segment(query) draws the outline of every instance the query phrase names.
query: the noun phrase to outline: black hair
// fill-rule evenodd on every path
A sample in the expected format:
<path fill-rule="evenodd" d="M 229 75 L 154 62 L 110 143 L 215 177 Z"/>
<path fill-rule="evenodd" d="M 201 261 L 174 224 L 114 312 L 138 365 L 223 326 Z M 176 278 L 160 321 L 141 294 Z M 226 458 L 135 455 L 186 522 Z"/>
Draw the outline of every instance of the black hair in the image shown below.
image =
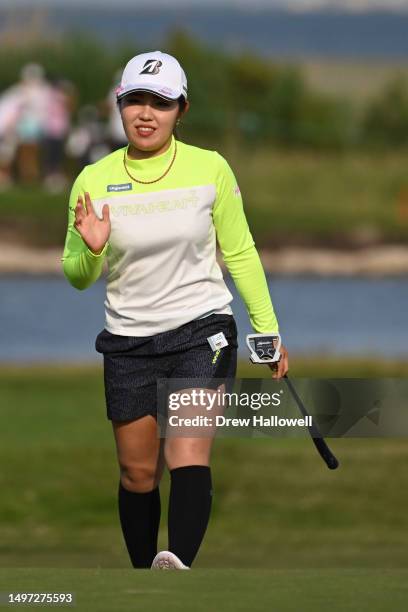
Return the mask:
<path fill-rule="evenodd" d="M 183 113 L 186 107 L 186 98 L 185 100 L 184 96 L 181 96 L 176 100 L 178 101 L 179 111 L 181 113 Z M 178 129 L 176 125 L 173 130 L 173 134 L 176 139 L 176 140 L 180 140 L 179 134 L 178 133 Z"/>

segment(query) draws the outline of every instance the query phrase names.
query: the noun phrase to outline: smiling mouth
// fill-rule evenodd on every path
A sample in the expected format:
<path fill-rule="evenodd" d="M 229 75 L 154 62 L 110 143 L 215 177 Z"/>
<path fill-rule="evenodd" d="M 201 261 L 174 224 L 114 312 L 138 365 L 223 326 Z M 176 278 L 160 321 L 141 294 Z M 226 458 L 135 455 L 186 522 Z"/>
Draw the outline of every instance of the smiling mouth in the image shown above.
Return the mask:
<path fill-rule="evenodd" d="M 147 126 L 137 126 L 136 129 L 139 135 L 146 136 L 148 136 L 154 133 L 155 129 Z"/>

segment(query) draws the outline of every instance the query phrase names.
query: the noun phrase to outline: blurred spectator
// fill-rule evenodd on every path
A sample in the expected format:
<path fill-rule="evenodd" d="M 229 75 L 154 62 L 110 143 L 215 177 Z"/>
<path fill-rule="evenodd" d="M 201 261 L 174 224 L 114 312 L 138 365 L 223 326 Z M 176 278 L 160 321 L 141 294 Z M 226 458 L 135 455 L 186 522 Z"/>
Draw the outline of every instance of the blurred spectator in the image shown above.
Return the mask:
<path fill-rule="evenodd" d="M 18 119 L 16 125 L 16 134 L 18 144 L 16 154 L 16 173 L 19 180 L 26 183 L 37 181 L 41 178 L 41 165 L 40 152 L 41 144 L 45 131 L 49 94 L 49 86 L 45 79 L 43 67 L 37 64 L 28 64 L 21 71 L 21 81 L 11 89 L 20 99 L 18 104 L 19 108 Z"/>
<path fill-rule="evenodd" d="M 17 146 L 17 142 L 16 125 L 18 120 L 20 109 L 20 97 L 16 91 L 8 90 L 0 96 L 0 190 L 9 187 L 12 181 L 12 167 L 16 152 Z"/>
<path fill-rule="evenodd" d="M 115 73 L 113 86 L 108 95 L 106 100 L 106 104 L 108 111 L 107 138 L 107 143 L 112 151 L 127 145 L 128 141 L 123 126 L 120 113 L 117 106 L 116 97 L 116 91 L 117 85 L 120 80 L 123 70 L 122 69 Z"/>
<path fill-rule="evenodd" d="M 68 138 L 66 146 L 66 153 L 77 160 L 81 167 L 96 162 L 111 151 L 105 141 L 105 130 L 100 118 L 98 110 L 95 106 L 90 105 L 86 105 L 79 110 L 78 117 L 78 124 L 71 132 Z"/>
<path fill-rule="evenodd" d="M 10 187 L 14 178 L 19 182 L 30 184 L 44 180 L 44 185 L 49 191 L 58 192 L 66 187 L 67 180 L 64 170 L 66 155 L 76 159 L 81 167 L 93 163 L 110 152 L 126 145 L 127 141 L 116 101 L 116 84 L 122 72 L 115 74 L 114 83 L 102 105 L 103 122 L 97 107 L 89 105 L 82 107 L 78 113 L 76 126 L 72 128 L 71 121 L 77 96 L 74 85 L 61 77 L 50 82 L 46 80 L 43 67 L 31 62 L 23 67 L 20 81 L 5 91 L 0 97 L 0 189 Z"/>
<path fill-rule="evenodd" d="M 73 85 L 66 81 L 60 80 L 50 83 L 46 80 L 42 66 L 32 63 L 23 67 L 20 82 L 6 90 L 0 98 L 0 186 L 6 187 L 11 184 L 13 172 L 16 180 L 25 183 L 39 182 L 45 177 L 45 186 L 52 191 L 60 191 L 67 184 L 63 173 L 64 153 L 64 145 L 70 129 L 71 114 L 73 109 L 75 94 Z"/>
<path fill-rule="evenodd" d="M 66 188 L 67 180 L 64 174 L 65 142 L 68 136 L 71 125 L 71 114 L 73 110 L 75 95 L 75 90 L 73 85 L 69 81 L 61 80 L 56 80 L 49 85 L 46 119 L 44 127 L 43 150 L 44 174 L 45 177 L 44 182 L 46 188 L 52 192 L 58 192 Z"/>

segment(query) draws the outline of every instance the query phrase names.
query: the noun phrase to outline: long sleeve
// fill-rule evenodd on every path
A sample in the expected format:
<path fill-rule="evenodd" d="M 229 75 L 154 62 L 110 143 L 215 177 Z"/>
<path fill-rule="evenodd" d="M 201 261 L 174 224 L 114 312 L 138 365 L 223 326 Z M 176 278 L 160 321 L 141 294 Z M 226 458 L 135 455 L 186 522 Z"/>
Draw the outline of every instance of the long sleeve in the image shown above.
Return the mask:
<path fill-rule="evenodd" d="M 213 220 L 215 227 L 218 241 L 225 263 L 244 302 L 254 331 L 258 333 L 266 333 L 278 331 L 278 323 L 271 300 L 263 267 L 246 219 L 241 194 L 233 173 L 226 160 L 216 153 L 217 159 L 217 197 L 213 209 Z"/>
<path fill-rule="evenodd" d="M 77 178 L 72 188 L 69 201 L 68 226 L 63 255 L 62 260 L 64 274 L 72 286 L 81 290 L 85 289 L 91 285 L 98 279 L 101 274 L 106 253 L 108 246 L 108 242 L 102 251 L 98 256 L 89 249 L 79 233 L 74 227 L 75 215 L 75 209 L 77 202 L 78 195 L 85 193 L 84 182 L 85 169 Z"/>

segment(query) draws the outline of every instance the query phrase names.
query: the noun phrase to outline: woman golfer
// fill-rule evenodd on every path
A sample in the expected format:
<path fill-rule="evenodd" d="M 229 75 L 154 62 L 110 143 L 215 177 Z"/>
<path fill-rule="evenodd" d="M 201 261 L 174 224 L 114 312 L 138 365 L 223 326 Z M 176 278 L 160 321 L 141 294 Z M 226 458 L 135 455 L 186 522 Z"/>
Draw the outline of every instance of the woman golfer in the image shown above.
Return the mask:
<path fill-rule="evenodd" d="M 96 350 L 104 355 L 104 378 L 108 420 L 112 421 L 120 469 L 119 514 L 124 537 L 133 568 L 188 569 L 196 556 L 208 524 L 212 494 L 210 463 L 211 438 L 168 437 L 163 443 L 157 435 L 157 378 L 233 378 L 236 374 L 237 330 L 230 306 L 231 298 L 216 260 L 216 238 L 230 273 L 246 306 L 254 332 L 261 333 L 277 331 L 278 327 L 262 266 L 246 221 L 240 191 L 229 165 L 219 153 L 184 144 L 174 137 L 175 128 L 188 109 L 186 76 L 178 61 L 170 55 L 156 51 L 135 56 L 125 67 L 117 94 L 117 100 L 128 142 L 127 146 L 84 168 L 74 183 L 70 199 L 68 228 L 63 258 L 64 273 L 74 288 L 85 289 L 99 278 L 106 257 L 108 261 L 105 328 L 96 338 Z M 160 515 L 159 484 L 164 464 L 169 468 L 171 483 L 168 518 L 168 551 L 156 552 Z M 288 370 L 287 350 L 282 346 L 282 358 L 272 376 L 281 378 Z M 214 347 L 214 335 L 221 341 L 221 348 Z"/>

